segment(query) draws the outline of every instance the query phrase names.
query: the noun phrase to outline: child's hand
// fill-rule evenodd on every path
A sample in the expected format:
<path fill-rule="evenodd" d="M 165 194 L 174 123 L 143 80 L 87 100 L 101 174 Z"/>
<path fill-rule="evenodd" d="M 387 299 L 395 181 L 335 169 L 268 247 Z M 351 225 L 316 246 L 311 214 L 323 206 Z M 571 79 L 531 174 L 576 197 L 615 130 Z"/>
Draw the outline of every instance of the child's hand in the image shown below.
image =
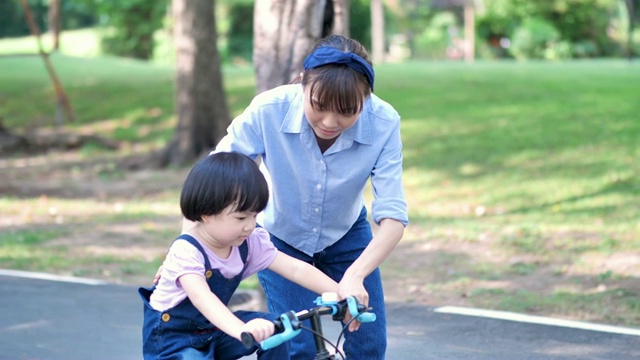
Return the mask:
<path fill-rule="evenodd" d="M 275 325 L 271 321 L 261 318 L 257 318 L 259 319 L 254 319 L 248 322 L 242 327 L 241 332 L 247 332 L 251 333 L 255 341 L 260 342 L 273 335 L 275 329 Z"/>

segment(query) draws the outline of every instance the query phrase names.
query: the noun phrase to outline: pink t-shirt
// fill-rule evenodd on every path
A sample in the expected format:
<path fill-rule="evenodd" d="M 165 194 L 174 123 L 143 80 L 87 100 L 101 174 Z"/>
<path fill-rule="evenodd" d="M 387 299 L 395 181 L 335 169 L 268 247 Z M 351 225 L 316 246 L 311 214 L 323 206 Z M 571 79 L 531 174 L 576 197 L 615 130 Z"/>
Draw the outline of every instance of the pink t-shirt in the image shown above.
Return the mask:
<path fill-rule="evenodd" d="M 164 262 L 160 279 L 150 299 L 150 304 L 155 310 L 162 311 L 172 308 L 184 300 L 188 296 L 179 283 L 179 277 L 185 274 L 198 274 L 204 277 L 204 259 L 202 253 L 195 247 L 185 240 L 179 239 L 172 244 Z M 272 245 L 268 232 L 262 228 L 256 228 L 252 234 L 246 240 L 248 244 L 247 267 L 243 275 L 243 279 L 270 266 L 274 260 L 278 250 Z M 238 247 L 233 247 L 230 256 L 226 259 L 219 258 L 206 246 L 198 240 L 206 253 L 212 268 L 219 270 L 224 277 L 233 278 L 241 272 L 244 267 Z"/>

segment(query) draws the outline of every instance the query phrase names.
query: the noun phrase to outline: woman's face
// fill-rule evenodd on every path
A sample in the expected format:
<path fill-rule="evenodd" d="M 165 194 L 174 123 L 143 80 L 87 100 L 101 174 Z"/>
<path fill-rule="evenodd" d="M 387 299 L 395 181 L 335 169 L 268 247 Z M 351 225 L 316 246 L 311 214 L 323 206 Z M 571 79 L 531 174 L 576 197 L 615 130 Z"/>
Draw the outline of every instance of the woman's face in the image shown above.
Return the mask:
<path fill-rule="evenodd" d="M 304 104 L 304 113 L 316 136 L 320 139 L 329 140 L 337 138 L 340 134 L 352 126 L 357 120 L 360 114 L 360 111 L 352 115 L 345 115 L 328 110 L 322 110 L 327 107 L 323 104 L 318 104 L 308 90 L 310 86 L 306 86 L 304 92 L 305 103 Z"/>

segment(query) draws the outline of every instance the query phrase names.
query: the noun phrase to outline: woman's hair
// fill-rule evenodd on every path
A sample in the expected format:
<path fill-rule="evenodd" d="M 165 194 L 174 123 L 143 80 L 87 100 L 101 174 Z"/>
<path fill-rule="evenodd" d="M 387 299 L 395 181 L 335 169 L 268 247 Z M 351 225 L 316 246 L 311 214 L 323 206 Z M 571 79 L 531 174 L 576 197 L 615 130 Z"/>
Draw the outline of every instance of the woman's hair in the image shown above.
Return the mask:
<path fill-rule="evenodd" d="M 191 221 L 202 221 L 203 216 L 215 215 L 219 214 L 229 206 L 233 206 L 235 211 L 242 212 L 246 211 L 261 212 L 266 207 L 269 197 L 269 192 L 267 183 L 257 164 L 251 159 L 243 154 L 232 152 L 222 152 L 209 155 L 197 162 L 191 170 L 183 185 L 180 200 L 181 211 L 184 217 Z"/>
<path fill-rule="evenodd" d="M 371 87 L 373 86 L 365 75 L 344 64 L 332 63 L 305 70 L 300 81 L 303 87 L 308 88 L 312 101 L 311 105 L 317 111 L 331 111 L 346 115 L 354 115 L 361 111 L 365 100 L 371 93 Z M 321 47 L 330 47 L 341 51 L 355 54 L 371 65 L 368 53 L 365 47 L 355 40 L 341 35 L 330 35 L 317 42 L 310 53 Z"/>

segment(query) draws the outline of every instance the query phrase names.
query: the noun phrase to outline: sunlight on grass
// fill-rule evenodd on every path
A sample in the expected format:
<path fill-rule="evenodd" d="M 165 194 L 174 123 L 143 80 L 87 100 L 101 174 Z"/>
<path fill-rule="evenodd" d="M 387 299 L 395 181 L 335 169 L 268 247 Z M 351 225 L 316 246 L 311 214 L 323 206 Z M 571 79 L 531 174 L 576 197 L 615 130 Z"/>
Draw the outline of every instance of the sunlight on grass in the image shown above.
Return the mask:
<path fill-rule="evenodd" d="M 99 46 L 100 31 L 95 29 L 79 29 L 81 30 L 63 31 L 60 36 L 60 47 L 59 51 L 69 56 L 86 57 L 93 57 L 101 55 L 101 50 Z M 31 36 L 3 39 L 0 48 L 0 55 L 11 54 L 38 54 L 38 47 L 35 37 Z M 49 33 L 43 33 L 41 37 L 41 41 L 45 52 L 49 52 L 52 47 L 53 40 Z"/>
<path fill-rule="evenodd" d="M 69 229 L 49 229 L 47 230 L 27 230 L 11 231 L 0 233 L 0 246 L 16 246 L 17 249 L 22 246 L 27 247 L 40 244 L 57 237 L 64 235 Z"/>
<path fill-rule="evenodd" d="M 76 261 L 67 256 L 67 252 L 65 247 L 43 247 L 39 248 L 25 244 L 10 244 L 0 247 L 0 267 L 7 268 L 31 271 L 46 271 L 50 269 L 63 269 L 68 267 Z"/>

